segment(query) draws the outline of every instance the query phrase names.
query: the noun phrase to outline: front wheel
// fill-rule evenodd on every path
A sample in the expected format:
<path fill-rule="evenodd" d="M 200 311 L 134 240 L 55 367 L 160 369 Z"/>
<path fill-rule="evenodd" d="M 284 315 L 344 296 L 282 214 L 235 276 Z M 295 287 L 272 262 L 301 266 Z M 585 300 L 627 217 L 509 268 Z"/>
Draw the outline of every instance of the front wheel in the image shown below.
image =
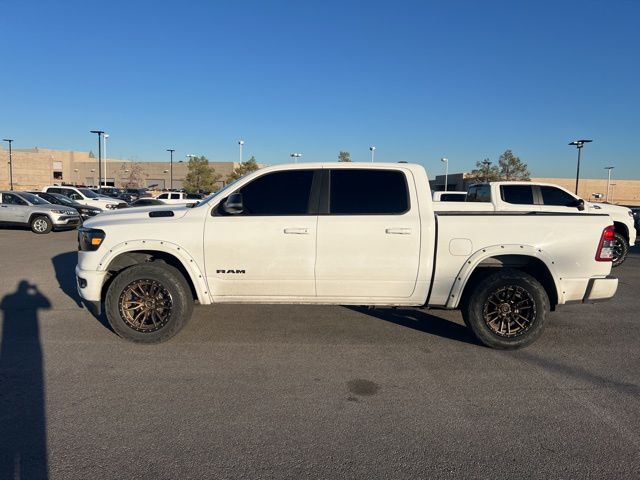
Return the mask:
<path fill-rule="evenodd" d="M 469 296 L 468 300 L 462 309 L 464 319 L 475 335 L 484 345 L 498 349 L 515 349 L 524 347 L 535 341 L 541 334 L 550 308 L 547 294 L 541 284 L 533 277 L 523 272 L 515 270 L 501 270 L 486 277 Z"/>
<path fill-rule="evenodd" d="M 105 303 L 105 312 L 110 325 L 118 335 L 130 341 L 142 343 L 159 343 L 167 340 L 180 331 L 190 318 L 193 310 L 193 299 L 190 288 L 184 277 L 177 269 L 162 262 L 151 262 L 130 267 L 119 273 L 112 282 L 107 292 Z"/>
<path fill-rule="evenodd" d="M 613 254 L 612 263 L 612 267 L 616 267 L 622 264 L 625 260 L 628 254 L 629 248 L 629 244 L 625 237 L 621 233 L 616 232 L 614 236 Z"/>
<path fill-rule="evenodd" d="M 50 219 L 46 216 L 42 215 L 43 216 L 36 216 L 32 219 L 30 223 L 30 227 L 33 232 L 37 234 L 45 234 L 49 233 L 52 229 L 53 225 Z"/>

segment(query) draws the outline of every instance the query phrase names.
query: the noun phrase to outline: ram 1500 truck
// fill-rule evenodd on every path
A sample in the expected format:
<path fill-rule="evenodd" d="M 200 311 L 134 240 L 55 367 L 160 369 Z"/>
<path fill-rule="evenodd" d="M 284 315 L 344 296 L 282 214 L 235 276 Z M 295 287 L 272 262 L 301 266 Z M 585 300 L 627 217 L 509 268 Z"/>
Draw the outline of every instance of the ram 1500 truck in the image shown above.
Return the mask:
<path fill-rule="evenodd" d="M 627 207 L 605 203 L 595 203 L 587 202 L 562 187 L 553 184 L 534 182 L 492 182 L 475 184 L 469 187 L 465 205 L 458 204 L 436 203 L 434 209 L 438 211 L 468 210 L 495 211 L 520 211 L 561 212 L 606 213 L 612 218 L 614 229 L 614 240 L 613 267 L 619 266 L 626 259 L 630 245 L 634 245 L 636 237 L 633 212 Z"/>
<path fill-rule="evenodd" d="M 427 175 L 422 166 L 402 163 L 323 163 L 272 166 L 253 172 L 190 208 L 183 206 L 157 206 L 106 212 L 86 222 L 79 232 L 79 251 L 76 271 L 78 290 L 88 308 L 97 314 L 103 304 L 108 321 L 117 334 L 132 341 L 150 343 L 166 340 L 180 330 L 190 317 L 195 299 L 202 305 L 221 303 L 278 303 L 432 307 L 462 310 L 464 321 L 482 343 L 495 348 L 517 348 L 532 343 L 540 334 L 550 311 L 560 304 L 590 302 L 612 298 L 619 282 L 610 276 L 613 234 L 610 217 L 604 213 L 554 212 L 434 212 Z"/>

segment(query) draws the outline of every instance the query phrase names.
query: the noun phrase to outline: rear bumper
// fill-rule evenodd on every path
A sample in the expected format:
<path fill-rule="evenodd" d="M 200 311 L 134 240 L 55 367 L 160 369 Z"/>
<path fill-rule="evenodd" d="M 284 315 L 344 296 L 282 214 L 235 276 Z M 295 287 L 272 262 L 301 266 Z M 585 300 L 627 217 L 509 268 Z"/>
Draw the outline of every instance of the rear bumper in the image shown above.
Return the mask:
<path fill-rule="evenodd" d="M 583 299 L 583 303 L 589 303 L 607 300 L 613 297 L 617 291 L 618 283 L 618 279 L 614 277 L 609 276 L 605 278 L 593 278 L 589 280 Z"/>

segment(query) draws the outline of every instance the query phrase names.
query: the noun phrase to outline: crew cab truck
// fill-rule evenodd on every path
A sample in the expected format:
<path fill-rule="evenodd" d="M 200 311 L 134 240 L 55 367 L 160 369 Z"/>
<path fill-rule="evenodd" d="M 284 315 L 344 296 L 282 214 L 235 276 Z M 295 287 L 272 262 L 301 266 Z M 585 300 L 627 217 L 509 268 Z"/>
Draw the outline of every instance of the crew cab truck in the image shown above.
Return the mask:
<path fill-rule="evenodd" d="M 165 341 L 181 329 L 191 316 L 194 300 L 203 305 L 219 303 L 275 303 L 429 307 L 462 310 L 464 321 L 483 344 L 497 348 L 517 348 L 532 343 L 541 333 L 550 311 L 560 304 L 604 300 L 615 295 L 618 279 L 610 277 L 613 233 L 610 218 L 604 213 L 470 212 L 434 213 L 427 175 L 422 166 L 409 164 L 320 163 L 272 166 L 253 172 L 190 208 L 183 206 L 157 206 L 106 212 L 86 222 L 79 232 L 78 264 L 76 268 L 78 291 L 88 308 L 97 315 L 104 304 L 108 321 L 118 335 L 136 342 L 151 343 Z"/>
<path fill-rule="evenodd" d="M 595 203 L 587 202 L 562 187 L 553 184 L 534 182 L 495 182 L 475 184 L 469 187 L 466 200 L 467 206 L 436 203 L 436 211 L 464 209 L 464 210 L 501 211 L 516 211 L 563 212 L 606 213 L 612 218 L 614 227 L 614 244 L 613 267 L 619 266 L 626 259 L 630 245 L 634 245 L 636 238 L 636 232 L 633 213 L 629 208 L 606 203 Z"/>

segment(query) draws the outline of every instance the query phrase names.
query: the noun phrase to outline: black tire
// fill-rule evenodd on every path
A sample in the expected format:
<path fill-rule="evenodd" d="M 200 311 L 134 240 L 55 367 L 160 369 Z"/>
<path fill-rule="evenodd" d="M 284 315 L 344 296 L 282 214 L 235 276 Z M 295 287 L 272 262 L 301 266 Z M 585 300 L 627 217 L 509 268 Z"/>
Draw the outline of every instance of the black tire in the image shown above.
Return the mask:
<path fill-rule="evenodd" d="M 614 236 L 614 253 L 613 258 L 612 267 L 616 267 L 622 264 L 625 260 L 628 254 L 629 250 L 629 244 L 626 238 L 620 233 L 616 232 Z"/>
<path fill-rule="evenodd" d="M 40 234 L 45 234 L 49 233 L 52 229 L 53 225 L 51 220 L 45 215 L 37 215 L 32 218 L 30 222 L 30 227 L 33 233 Z"/>
<path fill-rule="evenodd" d="M 120 272 L 113 280 L 108 289 L 105 301 L 105 312 L 109 323 L 115 332 L 121 337 L 134 342 L 143 343 L 159 343 L 170 339 L 184 327 L 192 315 L 193 307 L 193 299 L 190 287 L 181 272 L 164 262 L 152 262 L 132 266 Z"/>
<path fill-rule="evenodd" d="M 499 349 L 515 349 L 524 347 L 532 343 L 541 335 L 550 309 L 548 296 L 542 285 L 533 277 L 521 271 L 508 269 L 502 269 L 483 279 L 469 295 L 467 302 L 461 307 L 464 320 L 481 343 L 489 347 Z"/>

